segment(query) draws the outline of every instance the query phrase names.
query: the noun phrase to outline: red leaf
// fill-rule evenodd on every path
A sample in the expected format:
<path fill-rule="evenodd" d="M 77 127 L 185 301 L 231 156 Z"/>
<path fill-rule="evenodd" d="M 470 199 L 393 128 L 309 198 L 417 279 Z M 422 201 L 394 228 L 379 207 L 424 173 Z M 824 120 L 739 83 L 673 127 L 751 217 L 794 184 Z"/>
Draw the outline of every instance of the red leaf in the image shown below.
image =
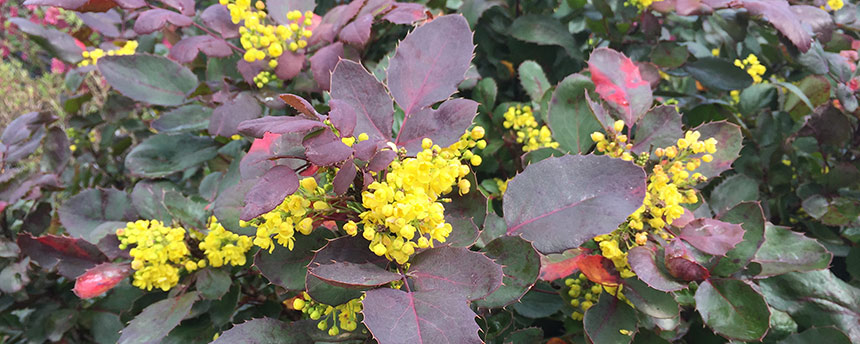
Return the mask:
<path fill-rule="evenodd" d="M 588 62 L 592 80 L 596 87 L 596 92 L 616 110 L 620 113 L 622 119 L 631 127 L 636 121 L 648 111 L 653 100 L 650 85 L 640 74 L 638 67 L 628 58 L 621 53 L 607 48 L 598 48 L 593 51 Z"/>
<path fill-rule="evenodd" d="M 594 283 L 611 286 L 617 286 L 620 281 L 620 277 L 613 264 L 612 261 L 600 255 L 582 255 L 577 258 L 577 265 L 585 276 Z"/>
<path fill-rule="evenodd" d="M 710 277 L 709 271 L 691 257 L 687 249 L 680 240 L 676 239 L 671 241 L 665 249 L 665 262 L 668 272 L 674 277 L 687 282 L 694 281 L 700 282 Z"/>
<path fill-rule="evenodd" d="M 582 251 L 579 249 L 572 249 L 560 254 L 541 255 L 541 266 L 539 278 L 545 281 L 551 281 L 571 275 L 578 270 L 578 261 L 580 258 Z"/>
<path fill-rule="evenodd" d="M 85 273 L 77 278 L 73 291 L 79 297 L 83 299 L 91 298 L 100 295 L 115 286 L 129 274 L 128 266 L 111 263 L 104 263 L 87 270 Z"/>
<path fill-rule="evenodd" d="M 271 147 L 274 141 L 282 135 L 269 132 L 265 132 L 262 138 L 255 139 L 250 147 L 249 152 L 260 152 L 271 153 Z"/>
<path fill-rule="evenodd" d="M 40 237 L 34 237 L 27 233 L 23 233 L 18 236 L 17 242 L 22 252 L 34 260 L 45 269 L 51 269 L 56 266 L 60 274 L 68 278 L 75 278 L 96 265 L 107 260 L 103 253 L 94 245 L 84 240 L 65 236 L 48 235 Z"/>

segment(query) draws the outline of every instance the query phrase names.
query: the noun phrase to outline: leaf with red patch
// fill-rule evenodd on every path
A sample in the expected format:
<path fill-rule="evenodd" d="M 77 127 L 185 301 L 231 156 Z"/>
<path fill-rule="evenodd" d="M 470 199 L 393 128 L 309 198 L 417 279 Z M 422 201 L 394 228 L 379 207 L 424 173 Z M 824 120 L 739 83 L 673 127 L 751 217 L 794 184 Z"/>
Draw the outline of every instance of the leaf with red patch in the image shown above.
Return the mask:
<path fill-rule="evenodd" d="M 57 267 L 59 273 L 65 277 L 72 279 L 76 278 L 86 271 L 107 259 L 96 246 L 84 240 L 65 236 L 48 235 L 40 237 L 34 237 L 27 233 L 20 233 L 17 242 L 22 252 L 33 259 L 43 268 L 47 270 Z"/>
<path fill-rule="evenodd" d="M 678 239 L 673 239 L 665 248 L 665 262 L 668 272 L 674 277 L 687 282 L 693 281 L 700 282 L 710 277 L 710 272 L 706 269 L 693 258 L 683 242 Z"/>
<path fill-rule="evenodd" d="M 121 265 L 113 263 L 102 263 L 88 270 L 77 278 L 73 291 L 79 298 L 86 299 L 95 297 L 113 288 L 129 274 L 129 267 L 125 265 Z"/>
<path fill-rule="evenodd" d="M 619 113 L 621 119 L 625 121 L 628 126 L 634 125 L 650 108 L 653 101 L 651 88 L 649 83 L 641 77 L 638 67 L 628 58 L 621 53 L 608 48 L 598 48 L 593 51 L 588 62 L 592 80 L 596 87 L 596 92 L 614 109 Z"/>
<path fill-rule="evenodd" d="M 559 254 L 541 255 L 541 266 L 539 278 L 545 281 L 551 281 L 571 275 L 578 270 L 578 261 L 583 252 L 579 249 L 571 249 Z"/>
<path fill-rule="evenodd" d="M 585 276 L 594 283 L 611 286 L 619 285 L 620 277 L 611 260 L 606 258 L 601 255 L 582 255 L 577 258 L 577 265 Z"/>
<path fill-rule="evenodd" d="M 244 134 L 255 137 L 260 138 L 266 133 L 283 134 L 287 133 L 308 131 L 312 129 L 324 127 L 325 126 L 322 122 L 299 117 L 281 116 L 267 116 L 262 118 L 245 121 L 239 124 L 238 131 Z"/>

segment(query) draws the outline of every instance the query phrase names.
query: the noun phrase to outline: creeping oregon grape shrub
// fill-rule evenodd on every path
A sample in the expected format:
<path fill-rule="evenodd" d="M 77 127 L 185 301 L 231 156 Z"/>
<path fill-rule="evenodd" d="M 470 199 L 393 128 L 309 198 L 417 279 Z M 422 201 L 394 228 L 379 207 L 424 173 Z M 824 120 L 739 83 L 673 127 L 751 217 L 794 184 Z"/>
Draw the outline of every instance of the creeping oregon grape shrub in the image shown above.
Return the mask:
<path fill-rule="evenodd" d="M 0 342 L 17 343 L 555 343 L 860 343 L 860 122 L 859 89 L 860 20 L 856 3 L 834 0 L 705 0 L 459 1 L 399 2 L 391 0 L 312 1 L 308 0 L 27 0 L 23 5 L 0 0 L 2 67 L 41 81 L 49 71 L 64 84 L 55 107 L 4 119 L 0 147 Z"/>

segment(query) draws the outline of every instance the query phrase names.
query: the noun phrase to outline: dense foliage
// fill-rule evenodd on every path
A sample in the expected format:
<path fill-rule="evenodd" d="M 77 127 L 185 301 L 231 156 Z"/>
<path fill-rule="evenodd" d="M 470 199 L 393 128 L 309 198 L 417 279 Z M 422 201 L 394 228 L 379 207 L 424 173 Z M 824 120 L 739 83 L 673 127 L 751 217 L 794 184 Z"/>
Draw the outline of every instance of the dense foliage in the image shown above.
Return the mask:
<path fill-rule="evenodd" d="M 409 3 L 386 0 L 219 0 L 28 0 L 22 5 L 0 0 L 2 72 L 5 94 L 3 113 L 29 108 L 37 111 L 12 115 L 0 137 L 0 339 L 3 343 L 563 343 L 860 342 L 860 80 L 857 69 L 860 46 L 860 7 L 840 0 L 568 0 L 564 1 L 456 0 Z"/>

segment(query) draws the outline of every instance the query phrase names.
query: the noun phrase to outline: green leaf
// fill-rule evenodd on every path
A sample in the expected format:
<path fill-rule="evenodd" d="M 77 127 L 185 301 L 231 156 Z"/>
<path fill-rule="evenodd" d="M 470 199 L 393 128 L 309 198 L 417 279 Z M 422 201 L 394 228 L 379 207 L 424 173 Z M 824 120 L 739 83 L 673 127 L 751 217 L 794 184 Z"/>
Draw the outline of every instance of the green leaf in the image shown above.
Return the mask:
<path fill-rule="evenodd" d="M 650 110 L 644 115 L 635 128 L 632 140 L 633 146 L 631 150 L 635 153 L 652 152 L 658 148 L 664 148 L 675 144 L 678 138 L 683 137 L 681 116 L 674 106 L 664 106 L 660 105 Z"/>
<path fill-rule="evenodd" d="M 788 313 L 798 324 L 802 328 L 817 326 L 835 326 L 846 333 L 853 343 L 860 342 L 860 329 L 857 325 L 860 321 L 860 306 L 856 300 L 860 300 L 860 289 L 841 280 L 828 270 L 820 270 L 811 272 L 795 273 L 789 273 L 761 280 L 757 282 L 768 303 L 772 307 Z"/>
<path fill-rule="evenodd" d="M 801 233 L 795 232 L 788 228 L 773 225 L 769 221 L 765 227 L 765 239 L 761 246 L 756 253 L 753 262 L 760 263 L 762 270 L 758 276 L 772 276 L 792 272 L 800 272 L 825 269 L 829 267 L 833 254 L 827 251 L 827 249 L 816 240 L 805 236 Z"/>
<path fill-rule="evenodd" d="M 741 114 L 745 116 L 749 116 L 766 107 L 776 99 L 776 90 L 772 84 L 766 83 L 756 84 L 746 88 L 740 94 L 738 108 Z"/>
<path fill-rule="evenodd" d="M 513 304 L 514 310 L 520 315 L 529 318 L 535 319 L 547 317 L 554 314 L 560 310 L 563 304 L 561 297 L 557 295 L 549 283 L 539 282 L 528 292 L 523 296 L 519 302 Z M 548 290 L 552 292 L 547 293 Z"/>
<path fill-rule="evenodd" d="M 147 307 L 124 328 L 117 343 L 120 344 L 142 344 L 157 343 L 163 338 L 185 318 L 189 313 L 194 302 L 198 300 L 200 295 L 197 291 L 186 293 L 180 296 L 165 299 L 152 304 Z"/>
<path fill-rule="evenodd" d="M 209 128 L 209 119 L 212 115 L 214 109 L 196 104 L 190 104 L 172 110 L 163 114 L 152 122 L 151 127 L 159 132 L 166 133 L 195 132 Z"/>
<path fill-rule="evenodd" d="M 193 225 L 197 227 L 204 227 L 205 216 L 206 212 L 204 208 L 206 204 L 200 203 L 190 200 L 181 194 L 172 183 L 165 181 L 156 182 L 146 181 L 141 181 L 136 184 L 131 194 L 132 202 L 142 218 L 159 220 L 165 223 L 171 223 L 175 220 L 189 225 Z"/>
<path fill-rule="evenodd" d="M 686 64 L 684 68 L 692 77 L 701 83 L 704 87 L 718 91 L 722 91 L 741 90 L 751 85 L 753 81 L 749 74 L 745 71 L 726 60 L 714 57 L 701 58 L 694 62 Z"/>
<path fill-rule="evenodd" d="M 497 82 L 492 78 L 484 78 L 478 82 L 473 92 L 473 97 L 475 101 L 479 102 L 479 111 L 485 113 L 492 113 L 492 109 L 494 108 L 498 91 Z"/>
<path fill-rule="evenodd" d="M 166 134 L 159 134 L 146 139 L 133 149 L 126 157 L 125 166 L 133 175 L 149 178 L 155 178 L 164 177 L 174 173 L 179 172 L 214 158 L 217 154 L 217 147 L 214 141 L 208 137 L 202 137 L 185 134 L 170 135 Z"/>
<path fill-rule="evenodd" d="M 536 61 L 528 60 L 520 64 L 518 71 L 520 82 L 533 101 L 540 102 L 547 91 L 551 86 L 542 68 Z"/>
<path fill-rule="evenodd" d="M 802 206 L 805 212 L 815 219 L 827 225 L 836 226 L 840 226 L 845 225 L 855 220 L 860 212 L 860 202 L 856 199 L 845 197 L 835 197 L 831 199 L 819 194 L 816 194 L 802 201 Z"/>
<path fill-rule="evenodd" d="M 503 218 L 498 216 L 494 212 L 490 212 L 486 217 L 482 226 L 482 230 L 476 243 L 477 246 L 484 247 L 490 242 L 506 234 L 507 227 Z"/>
<path fill-rule="evenodd" d="M 58 210 L 60 221 L 72 237 L 82 238 L 91 243 L 98 243 L 105 235 L 112 234 L 118 229 L 125 227 L 126 223 L 136 219 L 137 215 L 126 193 L 113 189 L 87 189 L 67 200 Z"/>
<path fill-rule="evenodd" d="M 311 339 L 303 332 L 291 325 L 272 318 L 263 318 L 261 319 L 254 319 L 235 326 L 229 330 L 223 332 L 212 344 L 232 344 L 237 343 L 260 344 L 297 344 L 312 343 Z"/>
<path fill-rule="evenodd" d="M 134 54 L 136 55 L 109 56 L 99 59 L 98 68 L 108 83 L 122 94 L 135 100 L 155 105 L 172 106 L 179 105 L 185 102 L 187 96 L 198 86 L 197 76 L 187 68 L 165 57 L 145 54 Z"/>
<path fill-rule="evenodd" d="M 736 174 L 727 178 L 714 188 L 710 195 L 708 203 L 715 214 L 721 214 L 731 208 L 742 202 L 749 201 L 756 201 L 759 197 L 759 181 L 742 174 Z"/>
<path fill-rule="evenodd" d="M 270 253 L 266 250 L 261 250 L 255 255 L 254 264 L 271 283 L 282 287 L 288 290 L 303 290 L 305 286 L 305 281 L 308 265 L 314 257 L 314 253 L 325 245 L 328 238 L 334 237 L 330 231 L 320 230 L 315 230 L 309 236 L 301 235 L 296 236 L 293 251 L 276 243 L 274 251 Z"/>
<path fill-rule="evenodd" d="M 533 343 L 537 343 L 541 342 L 544 338 L 544 334 L 542 328 L 526 328 L 511 332 L 503 341 L 504 344 Z"/>
<path fill-rule="evenodd" d="M 745 282 L 732 279 L 709 279 L 701 284 L 695 293 L 696 307 L 704 322 L 717 333 L 731 339 L 750 341 L 759 341 L 763 338 L 769 327 L 770 312 L 763 296 Z"/>
<path fill-rule="evenodd" d="M 809 75 L 797 83 L 797 85 L 785 82 L 774 82 L 774 84 L 782 87 L 789 91 L 785 98 L 784 109 L 790 113 L 792 118 L 798 120 L 810 113 L 817 107 L 829 101 L 831 85 L 827 79 L 821 76 Z"/>
<path fill-rule="evenodd" d="M 590 79 L 580 74 L 573 74 L 562 80 L 553 93 L 550 102 L 547 117 L 547 121 L 554 138 L 559 144 L 560 148 L 566 151 L 576 153 L 587 153 L 595 143 L 590 136 L 594 131 L 601 131 L 602 127 L 589 106 L 585 96 L 585 92 L 594 91 L 594 85 Z"/>
<path fill-rule="evenodd" d="M 678 45 L 677 43 L 671 42 L 662 42 L 656 46 L 650 55 L 651 62 L 660 67 L 671 69 L 682 66 L 687 60 L 689 54 L 686 47 Z"/>
<path fill-rule="evenodd" d="M 220 299 L 229 289 L 232 282 L 230 274 L 227 272 L 222 270 L 209 267 L 201 270 L 196 273 L 196 287 L 197 289 L 205 299 Z"/>
<path fill-rule="evenodd" d="M 800 333 L 797 333 L 790 336 L 779 342 L 779 344 L 803 344 L 817 342 L 831 344 L 848 344 L 852 343 L 850 338 L 843 332 L 833 327 L 815 327 L 806 330 Z"/>
<path fill-rule="evenodd" d="M 638 320 L 635 312 L 629 305 L 607 292 L 602 292 L 597 303 L 585 312 L 583 323 L 586 335 L 590 342 L 595 344 L 624 343 L 630 343 L 638 327 Z M 629 331 L 629 335 L 621 332 L 623 330 Z"/>
<path fill-rule="evenodd" d="M 478 307 L 489 308 L 497 308 L 506 306 L 521 299 L 524 294 L 535 284 L 540 270 L 540 256 L 530 243 L 518 237 L 506 236 L 493 240 L 481 250 L 490 258 L 502 266 L 503 276 L 502 285 L 495 291 L 488 295 L 484 299 L 474 302 Z"/>
<path fill-rule="evenodd" d="M 28 273 L 28 269 L 30 262 L 30 257 L 26 257 L 18 262 L 12 263 L 6 266 L 0 272 L 0 291 L 9 294 L 16 293 L 22 290 L 25 286 L 29 284 L 30 280 Z"/>
<path fill-rule="evenodd" d="M 506 6 L 505 2 L 501 0 L 464 0 L 459 12 L 462 13 L 467 20 L 470 26 L 474 29 L 478 22 L 478 21 L 484 12 L 490 8 L 496 6 Z"/>
<path fill-rule="evenodd" d="M 556 19 L 548 15 L 529 14 L 518 17 L 510 27 L 510 34 L 515 38 L 527 42 L 534 43 L 540 45 L 556 45 L 562 47 L 569 55 L 574 57 L 581 56 L 581 52 L 576 48 L 576 42 L 573 37 L 563 24 Z"/>
<path fill-rule="evenodd" d="M 622 283 L 624 286 L 623 293 L 634 305 L 638 311 L 655 318 L 665 319 L 677 317 L 680 313 L 680 308 L 673 295 L 673 294 L 657 290 L 650 287 L 636 277 L 625 279 Z"/>
<path fill-rule="evenodd" d="M 546 159 L 528 166 L 525 170 L 510 181 L 503 202 L 508 235 L 522 235 L 524 239 L 533 241 L 536 249 L 543 253 L 557 253 L 578 246 L 597 235 L 610 233 L 632 213 L 641 206 L 645 192 L 645 174 L 642 168 L 629 162 L 604 156 L 567 156 Z"/>
<path fill-rule="evenodd" d="M 744 268 L 753 257 L 764 239 L 764 233 L 765 221 L 763 211 L 759 203 L 755 202 L 745 202 L 737 205 L 720 216 L 718 220 L 730 223 L 739 224 L 742 226 L 745 232 L 743 241 L 738 244 L 731 250 L 727 252 L 725 258 L 719 260 L 716 266 L 711 269 L 711 274 L 719 276 L 728 276 Z"/>
<path fill-rule="evenodd" d="M 120 332 L 123 328 L 123 324 L 118 315 L 112 313 L 97 311 L 89 312 L 92 324 L 90 330 L 92 336 L 96 343 L 101 344 L 110 344 L 117 343 L 120 336 Z"/>

